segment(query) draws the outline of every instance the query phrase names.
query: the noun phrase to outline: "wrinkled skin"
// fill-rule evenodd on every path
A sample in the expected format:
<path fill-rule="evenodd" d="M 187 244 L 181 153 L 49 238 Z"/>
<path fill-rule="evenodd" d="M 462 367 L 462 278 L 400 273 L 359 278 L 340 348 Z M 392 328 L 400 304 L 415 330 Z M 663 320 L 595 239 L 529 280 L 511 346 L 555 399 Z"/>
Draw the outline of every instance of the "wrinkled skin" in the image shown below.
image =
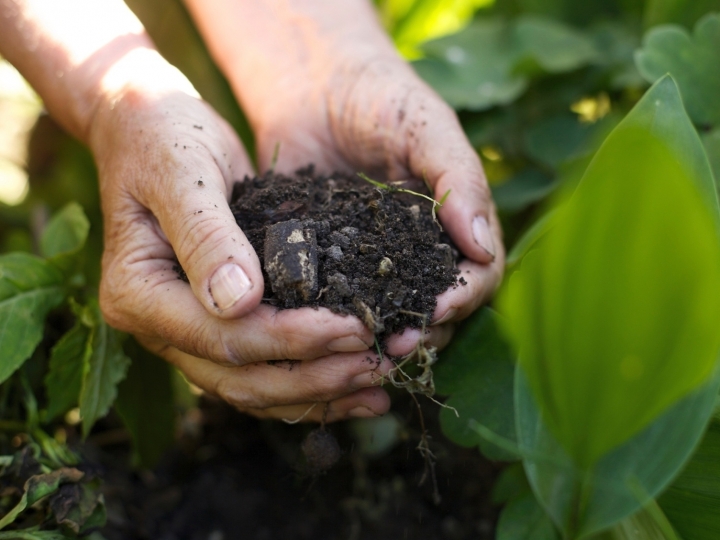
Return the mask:
<path fill-rule="evenodd" d="M 156 53 L 138 22 L 118 0 L 10 0 L 0 5 L 0 49 L 34 85 L 59 123 L 91 147 L 98 166 L 106 235 L 100 301 L 105 316 L 111 325 L 136 335 L 146 347 L 173 363 L 197 386 L 258 417 L 298 419 L 316 402 L 328 402 L 327 421 L 384 414 L 390 407 L 389 397 L 379 384 L 393 363 L 375 356 L 372 335 L 357 318 L 337 316 L 324 309 L 278 310 L 260 303 L 264 285 L 257 257 L 227 207 L 233 182 L 254 171 L 241 144 L 227 124 L 196 95 L 189 82 Z M 321 172 L 362 170 L 391 180 L 427 177 L 438 198 L 452 190 L 438 217 L 466 257 L 460 266 L 468 285 L 442 293 L 427 335 L 411 329 L 389 339 L 388 354 L 401 355 L 411 351 L 419 338 L 441 348 L 451 339 L 453 323 L 465 317 L 490 296 L 501 278 L 504 258 L 500 229 L 479 159 L 467 141 L 454 114 L 395 53 L 366 0 L 336 2 L 228 0 L 187 0 L 189 9 L 246 112 L 256 135 L 260 169 L 267 168 L 277 141 L 282 145 L 277 169 L 289 173 L 312 160 Z M 188 275 L 190 286 L 178 279 L 172 268 L 176 256 Z M 315 406 L 304 420 L 320 421 L 324 407 Z"/>

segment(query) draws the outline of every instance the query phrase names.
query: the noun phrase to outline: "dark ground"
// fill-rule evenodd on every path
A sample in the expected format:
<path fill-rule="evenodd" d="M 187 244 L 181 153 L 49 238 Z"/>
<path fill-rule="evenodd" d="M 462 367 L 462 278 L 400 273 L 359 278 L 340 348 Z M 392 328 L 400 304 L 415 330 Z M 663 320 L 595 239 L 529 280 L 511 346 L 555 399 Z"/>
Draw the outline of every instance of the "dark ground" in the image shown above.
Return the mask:
<path fill-rule="evenodd" d="M 239 414 L 225 404 L 205 400 L 191 415 L 199 431 L 196 437 L 186 435 L 154 471 L 132 472 L 126 465 L 129 459 L 129 445 L 96 438 L 103 447 L 88 445 L 92 459 L 102 463 L 109 522 L 102 532 L 108 540 L 148 539 L 159 540 L 377 540 L 492 539 L 498 510 L 490 502 L 490 489 L 501 467 L 482 458 L 477 450 L 460 448 L 444 439 L 437 424 L 437 406 L 425 400 L 424 414 L 432 440 L 431 447 L 437 458 L 437 479 L 442 502 L 435 506 L 431 481 L 419 487 L 425 463 L 415 448 L 419 440 L 417 413 L 408 395 L 400 393 L 394 397 L 400 428 L 398 440 L 389 452 L 372 458 L 360 451 L 348 423 L 328 426 L 338 439 L 344 454 L 337 465 L 326 474 L 315 478 L 304 475 L 299 443 L 314 426 L 261 421 Z"/>

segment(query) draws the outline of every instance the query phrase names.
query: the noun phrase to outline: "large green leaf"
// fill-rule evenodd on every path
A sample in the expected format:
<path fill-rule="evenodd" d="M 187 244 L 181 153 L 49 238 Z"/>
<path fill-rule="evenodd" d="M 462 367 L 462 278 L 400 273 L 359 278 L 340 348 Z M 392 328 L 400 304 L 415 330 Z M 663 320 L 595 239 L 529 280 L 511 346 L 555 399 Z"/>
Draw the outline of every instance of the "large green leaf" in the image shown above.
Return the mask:
<path fill-rule="evenodd" d="M 702 140 L 703 144 L 715 178 L 717 187 L 718 178 L 720 180 L 720 127 L 702 135 Z"/>
<path fill-rule="evenodd" d="M 690 117 L 697 123 L 714 125 L 720 123 L 720 72 L 717 68 L 720 63 L 720 15 L 710 14 L 698 21 L 692 37 L 684 28 L 672 25 L 663 26 L 650 30 L 644 39 L 642 49 L 636 53 L 636 62 L 641 73 L 648 81 L 653 82 L 669 73 L 675 78 L 681 90 Z"/>
<path fill-rule="evenodd" d="M 93 299 L 87 308 L 92 314 L 94 325 L 91 330 L 91 352 L 85 366 L 79 400 L 79 404 L 84 436 L 88 435 L 90 430 L 97 419 L 107 414 L 117 395 L 117 385 L 125 378 L 130 362 L 123 350 L 122 343 L 125 335 L 107 325 L 101 315 L 97 301 Z"/>
<path fill-rule="evenodd" d="M 4 381 L 29 357 L 42 338 L 45 318 L 49 311 L 60 304 L 64 298 L 64 290 L 62 286 L 63 276 L 56 268 L 41 259 L 25 253 L 14 253 L 0 256 L 0 353 L 0 383 Z"/>
<path fill-rule="evenodd" d="M 132 360 L 126 379 L 118 386 L 118 395 L 115 406 L 132 436 L 134 460 L 137 464 L 147 467 L 153 467 L 162 455 L 174 441 L 175 423 L 174 399 L 172 381 L 172 368 L 163 360 L 142 349 L 132 338 L 126 343 L 125 350 Z"/>
<path fill-rule="evenodd" d="M 414 63 L 415 70 L 454 107 L 480 110 L 512 102 L 523 93 L 529 83 L 529 75 L 537 70 L 553 73 L 566 72 L 583 66 L 598 59 L 598 52 L 592 39 L 554 20 L 532 16 L 523 16 L 510 23 L 497 18 L 476 20 L 469 27 L 455 35 L 426 43 L 423 47 L 426 58 Z"/>
<path fill-rule="evenodd" d="M 522 365 L 547 424 L 575 462 L 583 468 L 590 468 L 604 455 L 632 437 L 673 404 L 705 383 L 713 370 L 720 347 L 720 337 L 716 330 L 720 317 L 720 248 L 717 231 L 717 201 L 711 175 L 701 144 L 683 110 L 676 87 L 669 77 L 657 83 L 623 122 L 611 134 L 596 155 L 571 200 L 562 209 L 541 248 L 530 253 L 501 300 Z"/>
<path fill-rule="evenodd" d="M 515 439 L 513 403 L 513 390 L 514 368 L 513 356 L 508 346 L 499 334 L 494 312 L 486 308 L 481 310 L 465 323 L 447 349 L 442 352 L 434 374 L 436 389 L 441 395 L 450 395 L 447 404 L 457 410 L 457 416 L 452 409 L 442 409 L 440 415 L 441 426 L 444 434 L 458 444 L 465 446 L 478 446 L 489 459 L 508 460 L 517 459 L 516 455 L 511 454 L 483 438 L 471 425 L 473 420 L 510 441 Z"/>
<path fill-rule="evenodd" d="M 720 422 L 716 421 L 711 425 L 700 446 L 681 474 L 660 498 L 658 502 L 681 537 L 687 540 L 714 540 L 720 537 Z"/>
<path fill-rule="evenodd" d="M 666 487 L 688 459 L 701 437 L 714 406 L 720 382 L 720 368 L 711 381 L 678 402 L 639 433 L 601 458 L 593 467 L 584 468 L 577 465 L 550 430 L 537 406 L 527 379 L 522 370 L 517 369 L 515 390 L 517 431 L 519 450 L 524 457 L 525 470 L 533 490 L 545 509 L 565 535 L 571 538 L 604 530 L 638 511 Z"/>
<path fill-rule="evenodd" d="M 73 407 L 77 406 L 82 386 L 83 375 L 92 352 L 91 329 L 78 320 L 73 328 L 64 335 L 52 349 L 47 373 L 45 379 L 45 383 L 48 398 L 47 419 L 51 420 Z"/>

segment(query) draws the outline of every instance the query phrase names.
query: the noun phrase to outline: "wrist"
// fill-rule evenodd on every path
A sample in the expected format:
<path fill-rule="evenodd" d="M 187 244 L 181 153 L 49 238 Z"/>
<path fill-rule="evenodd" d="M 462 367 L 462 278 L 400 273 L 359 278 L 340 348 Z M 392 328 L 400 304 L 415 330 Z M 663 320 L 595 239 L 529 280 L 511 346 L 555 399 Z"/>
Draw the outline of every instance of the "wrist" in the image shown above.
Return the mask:
<path fill-rule="evenodd" d="M 186 77 L 176 68 L 170 64 L 156 51 L 149 48 L 140 47 L 130 51 L 113 64 L 97 82 L 94 92 L 97 97 L 88 123 L 86 142 L 98 159 L 109 145 L 107 141 L 121 133 L 129 126 L 135 124 L 138 117 L 148 115 L 163 98 L 171 94 L 184 95 L 194 100 L 200 100 L 200 96 Z"/>

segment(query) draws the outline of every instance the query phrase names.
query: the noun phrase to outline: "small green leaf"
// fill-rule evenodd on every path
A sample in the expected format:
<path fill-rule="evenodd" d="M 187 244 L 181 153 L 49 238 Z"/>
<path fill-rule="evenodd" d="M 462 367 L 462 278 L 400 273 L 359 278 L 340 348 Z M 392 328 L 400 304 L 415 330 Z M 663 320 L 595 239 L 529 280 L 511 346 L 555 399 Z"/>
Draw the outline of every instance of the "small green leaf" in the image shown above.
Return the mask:
<path fill-rule="evenodd" d="M 524 471 L 522 463 L 513 463 L 503 470 L 493 486 L 491 497 L 494 504 L 501 504 L 506 503 L 526 493 L 530 493 L 531 489 Z"/>
<path fill-rule="evenodd" d="M 496 540 L 561 540 L 551 520 L 539 504 L 532 493 L 528 493 L 508 503 L 503 510 L 499 519 L 496 536 Z"/>
<path fill-rule="evenodd" d="M 501 300 L 524 369 L 548 425 L 578 465 L 588 469 L 605 454 L 633 436 L 674 403 L 708 381 L 720 348 L 720 337 L 716 330 L 720 317 L 720 250 L 717 232 L 717 200 L 712 186 L 711 200 L 702 197 L 699 188 L 713 181 L 706 159 L 699 168 L 693 159 L 703 153 L 698 137 L 680 140 L 682 144 L 666 144 L 693 127 L 682 115 L 682 107 L 673 81 L 669 77 L 657 83 L 623 122 L 611 134 L 596 155 L 571 200 L 562 209 L 541 247 L 527 256 Z M 660 138 L 655 134 L 667 127 L 675 132 Z"/>
<path fill-rule="evenodd" d="M 714 540 L 720 537 L 720 465 L 720 422 L 715 421 L 710 426 L 700 446 L 681 474 L 658 501 L 670 521 L 683 539 L 702 540 Z"/>
<path fill-rule="evenodd" d="M 0 519 L 0 530 L 14 522 L 18 515 L 27 508 L 31 506 L 41 499 L 57 491 L 61 484 L 70 482 L 73 483 L 78 482 L 84 475 L 84 473 L 74 468 L 62 468 L 46 474 L 35 475 L 31 477 L 25 482 L 23 495 L 20 501 L 13 509 Z"/>
<path fill-rule="evenodd" d="M 477 433 L 471 426 L 473 420 L 501 436 L 512 441 L 515 437 L 513 403 L 513 387 L 514 369 L 513 356 L 507 344 L 499 334 L 495 314 L 486 308 L 481 310 L 465 323 L 449 346 L 441 353 L 440 360 L 434 369 L 434 376 L 437 392 L 442 395 L 450 395 L 447 404 L 458 411 L 459 417 L 451 409 L 442 409 L 440 413 L 441 426 L 444 434 L 453 441 L 463 446 L 478 446 L 488 458 L 499 460 L 516 460 L 516 456 L 500 448 Z"/>
<path fill-rule="evenodd" d="M 126 379 L 118 386 L 118 395 L 115 407 L 132 436 L 133 442 L 133 462 L 144 467 L 153 467 L 174 441 L 175 426 L 174 395 L 172 379 L 172 369 L 168 363 L 141 348 L 133 338 L 125 343 L 125 350 L 132 359 Z"/>
<path fill-rule="evenodd" d="M 42 254 L 49 258 L 64 254 L 75 252 L 82 248 L 88 236 L 90 224 L 81 206 L 75 202 L 70 202 L 52 217 L 42 235 L 40 243 Z"/>
<path fill-rule="evenodd" d="M 0 366 L 0 383 L 6 380 L 30 356 L 42 337 L 45 319 L 48 312 L 59 305 L 64 300 L 64 290 L 62 286 L 63 276 L 56 268 L 41 259 L 25 253 L 14 253 L 0 256 L 0 350 L 3 356 Z"/>
<path fill-rule="evenodd" d="M 51 420 L 73 407 L 77 406 L 82 385 L 83 375 L 91 354 L 91 330 L 79 320 L 74 327 L 64 335 L 52 349 L 49 364 L 48 372 L 45 378 L 45 382 L 48 398 L 47 419 Z"/>
<path fill-rule="evenodd" d="M 636 53 L 636 62 L 641 73 L 649 82 L 654 82 L 669 73 L 675 78 L 682 93 L 689 115 L 696 123 L 714 125 L 720 123 L 720 73 L 717 68 L 720 63 L 720 15 L 709 14 L 697 22 L 692 36 L 682 27 L 672 25 L 660 26 L 649 31 L 643 41 L 643 48 Z"/>
<path fill-rule="evenodd" d="M 93 299 L 88 307 L 94 313 L 95 325 L 92 329 L 92 350 L 84 372 L 79 402 L 84 437 L 88 435 L 95 421 L 107 414 L 117 395 L 117 385 L 125 378 L 130 362 L 122 348 L 122 342 L 125 335 L 107 325 L 101 315 L 97 301 Z"/>

